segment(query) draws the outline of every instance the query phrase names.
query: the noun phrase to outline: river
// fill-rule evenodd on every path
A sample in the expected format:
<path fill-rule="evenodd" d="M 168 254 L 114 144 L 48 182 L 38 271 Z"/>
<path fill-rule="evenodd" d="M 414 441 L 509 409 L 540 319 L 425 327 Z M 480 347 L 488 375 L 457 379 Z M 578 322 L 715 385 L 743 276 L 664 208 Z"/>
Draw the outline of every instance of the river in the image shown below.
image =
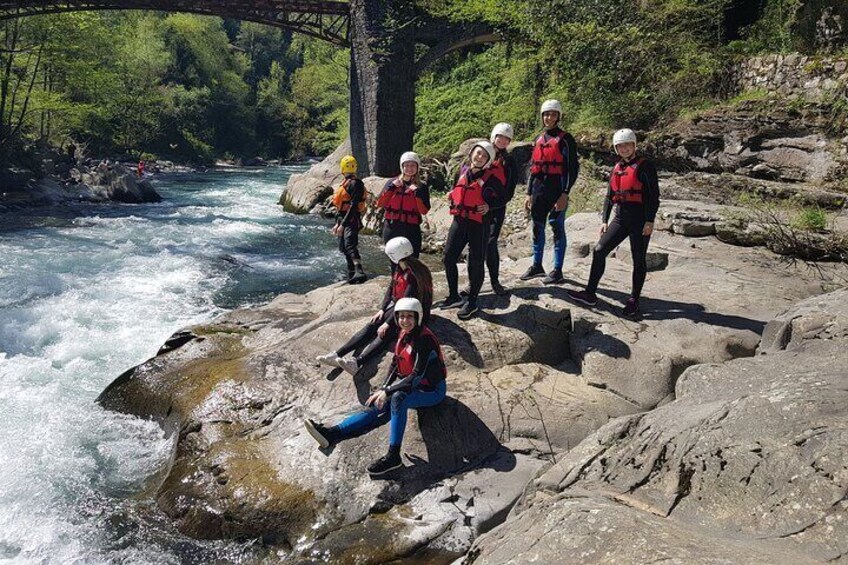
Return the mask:
<path fill-rule="evenodd" d="M 148 478 L 165 465 L 172 445 L 155 423 L 104 411 L 93 400 L 120 373 L 152 356 L 167 337 L 186 325 L 203 322 L 232 308 L 265 302 L 282 291 L 301 292 L 339 280 L 345 264 L 325 219 L 287 214 L 276 203 L 288 177 L 303 166 L 260 169 L 238 169 L 164 176 L 154 182 L 164 202 L 144 205 L 69 205 L 0 214 L 0 510 L 0 563 L 239 563 L 253 560 L 262 550 L 249 543 L 201 542 L 181 536 L 155 507 L 150 495 L 140 494 Z M 363 249 L 365 266 L 386 263 L 374 238 L 364 238 Z"/>

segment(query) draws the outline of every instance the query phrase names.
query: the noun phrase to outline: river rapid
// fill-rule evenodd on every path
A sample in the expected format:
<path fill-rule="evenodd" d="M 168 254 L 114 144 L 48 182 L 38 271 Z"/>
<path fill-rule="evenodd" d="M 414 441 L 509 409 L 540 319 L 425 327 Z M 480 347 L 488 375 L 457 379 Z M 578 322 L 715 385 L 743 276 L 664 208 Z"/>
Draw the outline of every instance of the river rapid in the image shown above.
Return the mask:
<path fill-rule="evenodd" d="M 120 373 L 152 356 L 170 334 L 187 325 L 203 322 L 233 308 L 266 302 L 281 292 L 301 292 L 339 280 L 345 264 L 326 220 L 284 213 L 276 203 L 288 176 L 305 168 L 293 166 L 262 169 L 238 169 L 165 176 L 153 181 L 164 202 L 144 205 L 69 205 L 0 213 L 0 469 L 0 563 L 254 563 L 265 551 L 253 543 L 201 542 L 179 535 L 144 490 L 149 478 L 167 463 L 172 444 L 155 423 L 102 410 L 93 400 Z M 386 264 L 375 238 L 361 238 L 366 267 Z"/>

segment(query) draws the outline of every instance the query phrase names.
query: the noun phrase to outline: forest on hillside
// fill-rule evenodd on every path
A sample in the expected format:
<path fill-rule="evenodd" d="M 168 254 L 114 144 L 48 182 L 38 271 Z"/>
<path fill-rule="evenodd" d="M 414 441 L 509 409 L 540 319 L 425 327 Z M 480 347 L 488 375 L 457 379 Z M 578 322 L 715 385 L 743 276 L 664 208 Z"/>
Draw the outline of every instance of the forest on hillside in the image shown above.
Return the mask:
<path fill-rule="evenodd" d="M 73 142 L 90 155 L 160 158 L 197 162 L 240 157 L 291 158 L 327 154 L 347 135 L 349 52 L 324 42 L 258 24 L 176 13 L 103 11 L 20 18 L 0 23 L 0 162 L 45 143 L 59 148 Z M 416 10 L 429 17 L 488 23 L 502 34 L 504 42 L 448 55 L 418 77 L 415 149 L 430 155 L 445 155 L 462 140 L 489 130 L 493 118 L 514 123 L 519 137 L 527 137 L 537 126 L 536 108 L 540 99 L 554 96 L 563 101 L 567 126 L 580 131 L 623 126 L 649 128 L 674 119 L 685 112 L 709 106 L 723 95 L 723 71 L 734 58 L 761 52 L 813 50 L 801 27 L 802 0 L 449 0 L 416 0 Z"/>

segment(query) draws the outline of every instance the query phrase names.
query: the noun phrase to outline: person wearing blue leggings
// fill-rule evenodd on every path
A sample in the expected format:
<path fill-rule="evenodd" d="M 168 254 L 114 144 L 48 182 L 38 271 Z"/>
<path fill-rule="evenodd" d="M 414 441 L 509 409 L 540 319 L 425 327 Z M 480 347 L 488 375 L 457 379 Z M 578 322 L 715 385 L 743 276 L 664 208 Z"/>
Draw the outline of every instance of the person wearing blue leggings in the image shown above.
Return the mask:
<path fill-rule="evenodd" d="M 366 408 L 349 416 L 336 425 L 327 426 L 309 419 L 304 420 L 305 428 L 321 447 L 325 449 L 344 440 L 370 431 L 388 423 L 390 424 L 389 446 L 387 454 L 368 467 L 369 474 L 373 477 L 379 477 L 403 466 L 400 452 L 407 421 L 407 411 L 411 409 L 437 405 L 446 397 L 446 368 L 440 346 L 434 334 L 423 323 L 423 307 L 416 298 L 401 298 L 395 305 L 394 313 L 400 333 L 395 348 L 394 357 L 390 371 L 383 385 L 366 400 Z"/>
<path fill-rule="evenodd" d="M 553 268 L 543 280 L 543 284 L 560 284 L 565 280 L 562 272 L 567 243 L 565 225 L 569 195 L 579 173 L 579 167 L 576 141 L 571 134 L 561 129 L 562 107 L 559 101 L 552 99 L 544 102 L 540 108 L 544 131 L 534 142 L 525 206 L 532 218 L 533 252 L 533 263 L 519 279 L 528 280 L 545 275 L 543 264 L 545 244 L 545 222 L 552 228 L 554 241 L 554 253 Z"/>

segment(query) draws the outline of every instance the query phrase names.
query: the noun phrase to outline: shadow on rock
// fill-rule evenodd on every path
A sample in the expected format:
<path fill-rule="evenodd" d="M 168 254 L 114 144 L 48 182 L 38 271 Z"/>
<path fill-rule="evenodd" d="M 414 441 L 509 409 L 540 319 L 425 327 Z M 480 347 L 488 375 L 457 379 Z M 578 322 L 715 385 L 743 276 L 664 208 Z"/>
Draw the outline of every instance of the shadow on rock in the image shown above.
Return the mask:
<path fill-rule="evenodd" d="M 550 365 L 557 365 L 569 357 L 568 337 L 572 327 L 570 311 L 566 308 L 558 311 L 543 308 L 534 304 L 520 304 L 514 312 L 499 314 L 483 311 L 478 314 L 479 318 L 497 325 L 514 329 L 524 332 L 533 342 L 533 346 L 524 356 L 521 362 L 537 362 Z"/>
<path fill-rule="evenodd" d="M 471 469 L 488 468 L 485 461 L 490 461 L 493 469 L 499 472 L 510 472 L 515 466 L 515 456 L 503 448 L 494 434 L 473 410 L 455 398 L 447 397 L 442 403 L 434 407 L 418 409 L 418 421 L 420 433 L 427 453 L 427 459 L 415 456 L 406 456 L 415 464 L 402 470 L 392 477 L 378 497 L 382 501 L 392 505 L 405 503 L 446 476 Z M 491 457 L 505 450 L 507 456 Z"/>
<path fill-rule="evenodd" d="M 442 346 L 450 346 L 461 356 L 464 361 L 473 366 L 478 368 L 483 367 L 484 363 L 482 356 L 473 339 L 466 329 L 452 321 L 446 318 L 433 314 L 430 319 L 428 326 L 438 338 Z"/>
<path fill-rule="evenodd" d="M 694 322 L 731 329 L 752 331 L 761 335 L 765 327 L 765 322 L 748 318 L 714 312 L 708 312 L 702 304 L 690 302 L 684 302 L 655 298 L 642 297 L 640 301 L 641 317 L 646 320 L 659 320 L 688 319 Z M 624 304 L 630 294 L 616 291 L 605 290 L 598 292 Z"/>
<path fill-rule="evenodd" d="M 698 303 L 672 301 L 659 298 L 651 298 L 643 296 L 640 302 L 641 312 L 641 318 L 647 320 L 657 320 L 688 319 L 694 322 L 720 327 L 739 330 L 746 330 L 761 334 L 765 326 L 764 322 L 758 320 L 713 312 L 707 312 L 704 306 Z M 512 290 L 514 295 L 527 300 L 533 300 L 544 294 L 565 301 L 569 306 L 584 307 L 569 300 L 564 286 L 550 286 L 518 288 Z M 629 293 L 605 289 L 598 289 L 598 297 L 605 297 L 611 301 L 600 300 L 591 310 L 608 312 L 620 316 L 621 309 L 629 297 Z M 579 288 L 583 288 L 584 284 L 571 283 Z"/>

